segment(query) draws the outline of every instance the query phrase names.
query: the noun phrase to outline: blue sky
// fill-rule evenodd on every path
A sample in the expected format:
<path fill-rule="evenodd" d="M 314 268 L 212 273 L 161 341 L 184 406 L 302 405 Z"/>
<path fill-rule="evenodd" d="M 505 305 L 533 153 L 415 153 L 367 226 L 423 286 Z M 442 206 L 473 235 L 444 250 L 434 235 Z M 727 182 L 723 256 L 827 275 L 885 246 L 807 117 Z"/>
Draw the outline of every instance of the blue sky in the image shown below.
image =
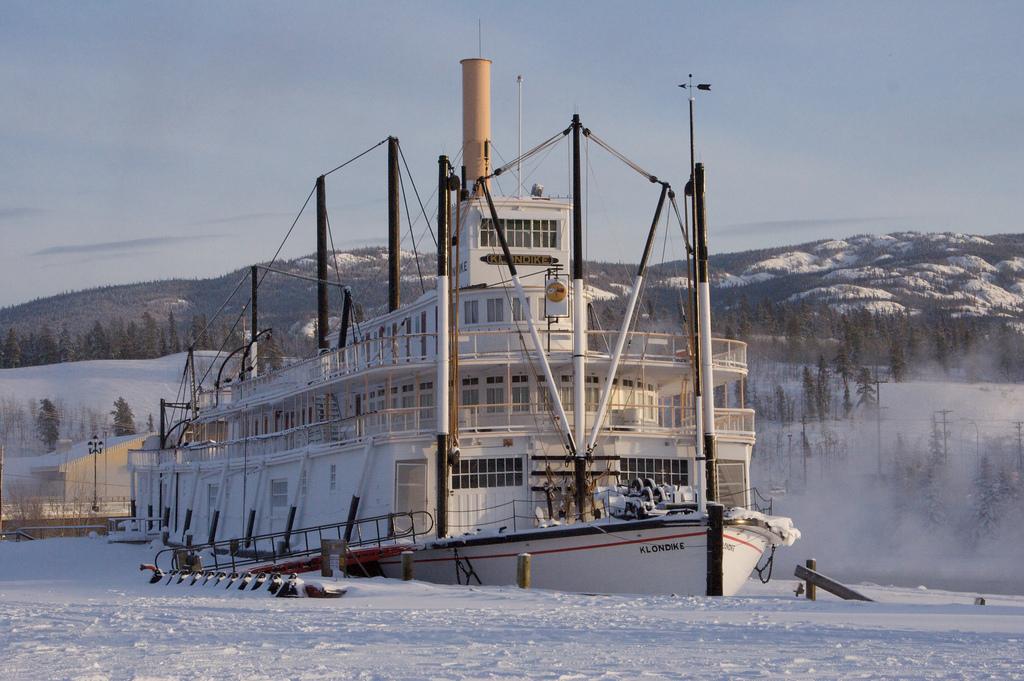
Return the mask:
<path fill-rule="evenodd" d="M 461 124 L 458 59 L 477 55 L 480 19 L 484 56 L 493 59 L 494 145 L 504 159 L 516 155 L 515 75 L 524 75 L 524 138 L 527 145 L 562 129 L 577 110 L 587 126 L 650 170 L 681 187 L 687 173 L 686 97 L 676 86 L 691 71 L 714 86 L 698 103 L 698 155 L 708 165 L 711 249 L 722 252 L 894 229 L 1019 232 L 1024 140 L 1024 52 L 1019 37 L 1024 4 L 919 2 L 707 3 L 508 2 L 504 3 L 52 3 L 6 2 L 0 12 L 0 306 L 82 287 L 176 276 L 207 276 L 270 258 L 317 175 L 391 134 L 398 136 L 425 202 L 431 192 L 438 153 L 458 153 Z M 592 258 L 635 261 L 658 191 L 591 147 L 586 249 Z M 385 237 L 384 148 L 329 179 L 332 233 L 339 249 Z M 564 145 L 527 171 L 555 194 L 567 189 L 567 152 Z M 302 219 L 282 254 L 293 257 L 314 250 L 312 212 Z"/>

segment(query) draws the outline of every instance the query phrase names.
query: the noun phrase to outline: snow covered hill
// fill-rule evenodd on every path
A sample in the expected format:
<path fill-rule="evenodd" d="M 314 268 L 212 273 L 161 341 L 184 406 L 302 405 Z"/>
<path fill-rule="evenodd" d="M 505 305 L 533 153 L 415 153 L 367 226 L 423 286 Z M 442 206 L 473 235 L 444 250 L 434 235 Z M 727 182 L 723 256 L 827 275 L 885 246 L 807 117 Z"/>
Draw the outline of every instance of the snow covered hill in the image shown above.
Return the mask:
<path fill-rule="evenodd" d="M 115 398 L 124 397 L 132 408 L 138 425 L 142 427 L 150 414 L 157 420 L 160 398 L 174 400 L 178 393 L 185 363 L 185 354 L 181 353 L 151 360 L 102 360 L 66 363 L 0 370 L 0 441 L 7 445 L 10 454 L 36 451 L 40 448 L 31 419 L 30 402 L 36 405 L 46 397 L 56 404 L 61 415 L 61 436 L 76 440 L 85 439 L 94 419 L 105 425 Z M 199 352 L 197 356 L 197 365 L 202 373 L 212 360 L 213 352 Z"/>
<path fill-rule="evenodd" d="M 716 288 L 713 301 L 716 307 L 728 307 L 743 297 L 753 301 L 825 303 L 843 311 L 860 308 L 883 313 L 943 310 L 958 315 L 1005 317 L 1024 324 L 1024 235 L 979 236 L 955 233 L 900 232 L 887 235 L 863 235 L 753 251 L 712 255 L 711 270 Z M 137 321 L 145 311 L 162 322 L 172 310 L 183 330 L 196 315 L 211 315 L 231 295 L 228 309 L 237 310 L 248 301 L 247 267 L 210 279 L 156 281 L 68 293 L 0 309 L 0 331 L 13 326 L 23 335 L 48 323 L 54 333 L 65 327 L 74 335 L 88 330 L 96 322 L 119 318 Z M 315 316 L 315 285 L 309 281 L 270 273 L 261 286 L 260 319 L 275 330 L 296 337 L 309 336 Z M 355 301 L 364 318 L 385 310 L 387 252 L 379 247 L 335 252 L 329 275 L 352 287 Z M 646 315 L 653 319 L 677 319 L 681 288 L 687 284 L 678 246 L 665 253 L 665 261 L 652 265 L 647 283 Z M 623 306 L 635 266 L 627 263 L 591 262 L 587 270 L 588 283 L 598 295 L 597 307 L 613 318 Z M 417 259 L 414 253 L 402 251 L 402 299 L 408 301 L 433 288 L 434 257 L 430 249 Z M 315 258 L 307 256 L 275 263 L 275 269 L 308 277 L 315 276 Z M 340 311 L 340 291 L 331 286 L 331 311 Z M 626 248 L 622 259 L 629 260 L 640 255 Z"/>
<path fill-rule="evenodd" d="M 828 304 L 840 311 L 862 308 L 881 313 L 916 312 L 939 309 L 961 316 L 1020 318 L 1024 309 L 1024 239 L 1016 235 L 977 236 L 958 233 L 901 232 L 885 235 L 862 235 L 840 240 L 826 240 L 780 249 L 721 256 L 713 270 L 719 288 L 725 290 L 727 301 L 741 294 L 753 298 L 769 297 L 776 302 L 814 302 Z"/>

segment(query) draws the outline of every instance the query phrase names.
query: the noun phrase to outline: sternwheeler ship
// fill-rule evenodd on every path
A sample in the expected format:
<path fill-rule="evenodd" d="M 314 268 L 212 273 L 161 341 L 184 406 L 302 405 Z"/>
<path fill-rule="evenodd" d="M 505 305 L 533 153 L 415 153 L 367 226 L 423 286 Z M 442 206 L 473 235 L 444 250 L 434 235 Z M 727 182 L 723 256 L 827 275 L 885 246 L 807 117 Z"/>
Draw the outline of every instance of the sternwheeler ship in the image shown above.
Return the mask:
<path fill-rule="evenodd" d="M 742 406 L 715 406 L 716 389 L 727 395 L 747 374 L 745 343 L 711 336 L 703 164 L 692 164 L 680 211 L 674 188 L 626 159 L 573 116 L 568 126 L 504 167 L 491 169 L 490 60 L 462 61 L 463 136 L 461 168 L 442 155 L 437 165 L 437 265 L 435 287 L 406 305 L 399 300 L 398 141 L 389 137 L 389 305 L 386 314 L 353 325 L 349 290 L 338 326 L 330 328 L 328 301 L 325 176 L 316 181 L 318 224 L 318 353 L 271 371 L 254 361 L 262 333 L 256 311 L 258 268 L 253 268 L 251 339 L 227 367 L 237 378 L 193 391 L 184 405 L 163 405 L 160 437 L 131 457 L 135 518 L 125 529 L 160 536 L 170 552 L 218 565 L 279 565 L 322 554 L 328 541 L 344 546 L 339 568 L 399 576 L 401 552 L 411 551 L 415 578 L 442 583 L 498 585 L 515 583 L 517 556 L 530 553 L 533 587 L 588 592 L 734 595 L 779 547 L 800 536 L 790 521 L 755 509 L 748 473 L 754 437 L 754 412 Z M 622 288 L 626 305 L 617 329 L 593 329 L 588 312 L 597 292 L 587 285 L 582 243 L 580 140 L 593 141 L 627 162 L 657 188 L 657 203 L 632 282 Z M 665 218 L 675 218 L 692 257 L 686 326 L 673 333 L 638 332 L 635 320 L 654 239 Z M 570 199 L 548 198 L 538 186 L 526 196 L 491 196 L 491 179 L 559 142 L 569 144 L 574 186 Z M 182 408 L 184 419 L 164 419 L 168 406 Z"/>

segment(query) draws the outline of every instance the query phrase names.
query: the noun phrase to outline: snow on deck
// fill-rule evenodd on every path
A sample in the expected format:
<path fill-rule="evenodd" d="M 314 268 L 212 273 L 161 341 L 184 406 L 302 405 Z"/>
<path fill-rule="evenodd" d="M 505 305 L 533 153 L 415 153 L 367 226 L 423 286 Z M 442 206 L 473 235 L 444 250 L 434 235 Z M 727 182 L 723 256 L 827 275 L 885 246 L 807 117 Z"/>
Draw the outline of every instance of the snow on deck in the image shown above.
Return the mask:
<path fill-rule="evenodd" d="M 456 587 L 383 580 L 349 580 L 349 593 L 339 600 L 277 599 L 262 595 L 203 592 L 201 587 L 148 585 L 136 565 L 154 555 L 147 547 L 108 545 L 101 539 L 57 539 L 17 544 L 0 542 L 0 677 L 6 680 L 54 678 L 85 680 L 211 678 L 223 679 L 430 678 L 632 679 L 645 678 L 1024 678 L 1024 596 L 991 597 L 985 607 L 971 605 L 974 594 L 857 586 L 879 603 L 840 602 L 825 594 L 816 603 L 792 597 L 793 579 L 777 580 L 765 587 L 752 581 L 744 596 L 726 599 L 665 596 L 593 596 L 499 587 Z"/>

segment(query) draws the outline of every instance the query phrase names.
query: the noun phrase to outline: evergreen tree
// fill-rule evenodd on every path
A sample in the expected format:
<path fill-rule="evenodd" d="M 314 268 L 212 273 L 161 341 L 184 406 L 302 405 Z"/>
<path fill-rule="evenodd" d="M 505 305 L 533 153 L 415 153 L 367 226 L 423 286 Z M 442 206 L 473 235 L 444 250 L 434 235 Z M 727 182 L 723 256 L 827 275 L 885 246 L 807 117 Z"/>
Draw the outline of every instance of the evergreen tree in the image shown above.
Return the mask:
<path fill-rule="evenodd" d="M 76 344 L 66 326 L 62 326 L 58 336 L 57 344 L 58 346 L 58 362 L 74 362 L 78 357 L 78 352 Z"/>
<path fill-rule="evenodd" d="M 948 503 L 948 496 L 943 474 L 944 468 L 944 459 L 943 438 L 937 421 L 933 415 L 931 433 L 929 441 L 929 451 L 924 468 L 922 497 L 923 511 L 926 518 L 935 526 L 940 526 L 944 524 L 946 517 L 946 507 Z"/>
<path fill-rule="evenodd" d="M 803 387 L 803 400 L 804 416 L 811 419 L 815 418 L 816 414 L 817 396 L 816 386 L 811 371 L 809 367 L 804 366 L 803 371 L 802 383 Z"/>
<path fill-rule="evenodd" d="M 899 338 L 893 338 L 890 344 L 889 353 L 891 377 L 893 381 L 898 383 L 903 381 L 906 373 L 906 361 L 904 356 L 903 345 Z"/>
<path fill-rule="evenodd" d="M 819 355 L 817 377 L 815 388 L 816 406 L 818 417 L 820 421 L 826 420 L 831 409 L 831 401 L 832 396 L 828 366 L 823 355 Z"/>
<path fill-rule="evenodd" d="M 206 316 L 202 314 L 193 316 L 189 331 L 189 345 L 195 349 L 214 349 L 212 343 L 207 326 L 207 320 Z"/>
<path fill-rule="evenodd" d="M 146 359 L 158 357 L 159 351 L 159 336 L 156 322 L 152 315 L 146 310 L 142 316 L 142 326 L 138 342 L 138 351 L 136 356 Z"/>
<path fill-rule="evenodd" d="M 22 357 L 21 356 L 21 349 L 17 334 L 14 328 L 12 327 L 8 329 L 3 348 L 3 368 L 15 368 L 21 366 Z"/>
<path fill-rule="evenodd" d="M 973 503 L 976 528 L 975 538 L 989 534 L 994 530 L 998 520 L 998 481 L 993 472 L 991 463 L 987 454 L 981 457 L 974 481 Z"/>
<path fill-rule="evenodd" d="M 168 311 L 167 327 L 168 349 L 169 353 L 179 353 L 182 349 L 178 333 L 177 324 L 174 314 L 173 309 Z"/>
<path fill-rule="evenodd" d="M 858 395 L 857 406 L 873 406 L 876 402 L 876 394 L 873 379 L 870 370 L 866 367 L 861 367 L 858 372 L 856 378 L 856 391 Z"/>
<path fill-rule="evenodd" d="M 790 422 L 787 406 L 787 398 L 784 390 L 781 385 L 776 385 L 774 391 L 774 395 L 775 411 L 778 421 L 784 424 Z"/>
<path fill-rule="evenodd" d="M 38 410 L 36 414 L 36 428 L 38 436 L 48 451 L 52 451 L 59 437 L 60 420 L 60 416 L 56 406 L 51 400 L 45 398 L 40 401 Z"/>
<path fill-rule="evenodd" d="M 841 339 L 837 353 L 833 361 L 836 373 L 842 379 L 844 386 L 848 386 L 850 380 L 853 376 L 854 368 L 850 358 L 849 348 L 845 339 Z"/>
<path fill-rule="evenodd" d="M 60 362 L 60 356 L 57 342 L 49 325 L 45 324 L 41 327 L 39 335 L 36 339 L 35 347 L 36 364 L 52 364 Z"/>
<path fill-rule="evenodd" d="M 87 336 L 87 350 L 86 355 L 88 359 L 112 359 L 112 350 L 108 334 L 101 323 L 97 320 L 93 324 Z"/>
<path fill-rule="evenodd" d="M 152 413 L 149 413 L 147 420 L 147 432 L 155 432 L 154 421 Z"/>
<path fill-rule="evenodd" d="M 113 419 L 113 429 L 116 436 L 130 435 L 136 433 L 136 429 L 134 421 L 134 415 L 127 401 L 122 397 L 118 397 L 113 404 L 114 408 L 110 413 Z"/>
<path fill-rule="evenodd" d="M 844 381 L 843 400 L 843 413 L 845 418 L 849 418 L 853 408 L 850 391 L 848 383 Z"/>

